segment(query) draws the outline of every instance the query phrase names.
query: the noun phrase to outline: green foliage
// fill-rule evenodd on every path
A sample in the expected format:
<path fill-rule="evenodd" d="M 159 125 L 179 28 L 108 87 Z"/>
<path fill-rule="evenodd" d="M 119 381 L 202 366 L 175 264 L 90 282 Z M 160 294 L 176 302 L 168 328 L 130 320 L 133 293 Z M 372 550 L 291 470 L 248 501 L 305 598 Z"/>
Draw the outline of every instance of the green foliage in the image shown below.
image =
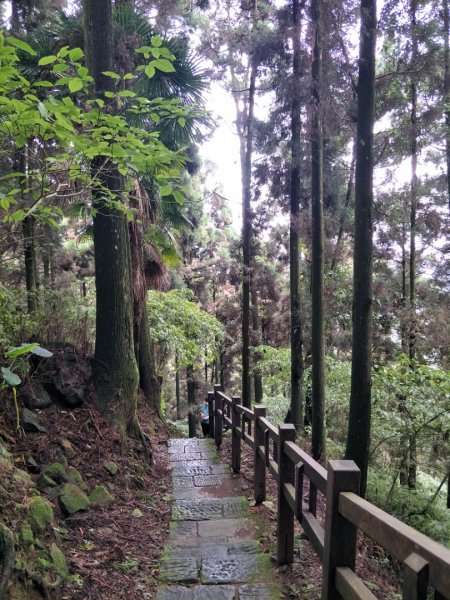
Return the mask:
<path fill-rule="evenodd" d="M 116 166 L 121 175 L 131 180 L 139 174 L 150 174 L 161 187 L 181 198 L 184 187 L 177 182 L 184 159 L 181 153 L 171 151 L 160 141 L 158 132 L 130 125 L 129 115 L 149 116 L 151 122 L 162 118 L 177 121 L 191 117 L 197 110 L 183 106 L 178 98 L 149 100 L 123 88 L 123 82 L 140 75 L 147 65 L 138 66 L 135 72 L 121 76 L 110 74 L 118 80 L 117 91 L 106 93 L 107 99 L 91 99 L 90 87 L 93 81 L 82 61 L 83 52 L 80 48 L 69 49 L 66 45 L 55 54 L 40 58 L 39 65 L 51 73 L 48 78 L 31 82 L 19 72 L 18 65 L 17 40 L 0 35 L 0 58 L 2 69 L 0 75 L 0 131 L 4 152 L 9 153 L 12 146 L 23 152 L 30 139 L 38 150 L 26 174 L 13 170 L 2 177 L 0 184 L 0 207 L 4 212 L 4 220 L 20 220 L 32 212 L 43 221 L 55 224 L 55 217 L 61 211 L 43 203 L 61 195 L 59 182 L 62 176 L 88 187 L 93 183 L 89 165 L 90 159 L 100 155 Z M 94 176 L 94 183 L 102 189 L 105 203 L 112 203 L 126 210 L 106 186 L 102 188 L 99 173 Z M 166 53 L 168 57 L 152 60 L 147 66 L 167 73 L 173 55 Z M 17 207 L 19 197 L 28 197 L 32 204 L 26 209 Z M 22 52 L 34 52 L 31 48 L 22 44 L 20 48 Z M 165 49 L 155 46 L 154 51 L 161 57 Z"/>
<path fill-rule="evenodd" d="M 188 290 L 174 290 L 167 292 L 161 292 L 150 290 L 148 294 L 148 307 L 150 330 L 151 335 L 157 342 L 166 346 L 170 351 L 178 356 L 179 366 L 187 366 L 193 364 L 200 359 L 213 360 L 225 336 L 224 328 L 217 319 L 200 308 L 193 300 L 193 294 Z"/>

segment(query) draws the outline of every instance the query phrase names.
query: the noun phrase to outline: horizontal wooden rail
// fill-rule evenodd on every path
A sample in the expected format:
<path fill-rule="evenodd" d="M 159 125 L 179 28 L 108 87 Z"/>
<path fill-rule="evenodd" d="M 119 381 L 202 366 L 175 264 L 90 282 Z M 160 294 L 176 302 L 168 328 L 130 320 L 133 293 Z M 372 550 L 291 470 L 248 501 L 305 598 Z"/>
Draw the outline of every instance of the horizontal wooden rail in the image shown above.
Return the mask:
<path fill-rule="evenodd" d="M 428 563 L 429 577 L 430 584 L 442 594 L 450 594 L 450 549 L 448 549 L 353 493 L 341 493 L 339 499 L 339 513 L 400 561 L 404 562 L 411 554 L 416 553 Z"/>
<path fill-rule="evenodd" d="M 224 424 L 231 427 L 232 443 L 231 465 L 234 471 L 239 473 L 241 461 L 241 441 L 253 449 L 254 463 L 254 498 L 256 503 L 264 502 L 266 495 L 266 470 L 278 484 L 277 543 L 277 556 L 279 564 L 292 563 L 294 555 L 294 519 L 297 519 L 322 562 L 322 600 L 375 600 L 375 596 L 355 573 L 357 529 L 361 530 L 403 564 L 403 600 L 428 600 L 428 587 L 434 588 L 434 600 L 450 600 L 450 550 L 437 543 L 358 496 L 360 471 L 352 461 L 329 461 L 327 470 L 295 444 L 295 431 L 292 425 L 281 425 L 277 428 L 266 418 L 264 406 L 255 406 L 253 410 L 242 406 L 238 397 L 230 398 L 216 386 L 208 395 L 210 410 L 210 431 L 219 449 Z M 315 518 L 315 499 L 317 489 L 324 495 L 326 506 L 325 527 Z M 309 503 L 303 499 L 305 477 L 309 483 Z"/>

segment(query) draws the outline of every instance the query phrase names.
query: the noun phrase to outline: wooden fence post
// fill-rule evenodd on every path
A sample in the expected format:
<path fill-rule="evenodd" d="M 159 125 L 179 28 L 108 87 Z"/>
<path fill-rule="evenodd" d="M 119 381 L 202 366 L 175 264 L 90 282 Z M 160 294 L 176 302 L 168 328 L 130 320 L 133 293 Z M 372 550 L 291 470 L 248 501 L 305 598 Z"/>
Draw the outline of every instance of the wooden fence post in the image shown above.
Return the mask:
<path fill-rule="evenodd" d="M 240 471 L 241 463 L 241 439 L 236 430 L 236 428 L 240 426 L 240 415 L 237 410 L 237 405 L 241 403 L 240 397 L 236 396 L 232 396 L 232 410 L 231 414 L 232 422 L 232 468 L 235 473 L 237 473 Z"/>
<path fill-rule="evenodd" d="M 208 402 L 209 424 L 209 437 L 214 438 L 214 392 L 208 392 Z"/>
<path fill-rule="evenodd" d="M 338 504 L 340 492 L 352 492 L 359 495 L 360 477 L 360 470 L 352 460 L 329 460 L 328 467 L 326 497 L 326 510 L 322 584 L 322 600 L 340 600 L 341 597 L 335 586 L 336 567 L 348 567 L 354 571 L 356 555 L 356 537 L 357 531 L 356 527 L 339 514 Z"/>
<path fill-rule="evenodd" d="M 429 565 L 425 559 L 415 553 L 411 553 L 406 559 L 403 564 L 403 592 L 402 596 L 404 600 L 426 600 L 428 596 L 427 592 L 428 584 L 428 569 Z"/>
<path fill-rule="evenodd" d="M 277 456 L 278 458 L 278 503 L 277 526 L 277 538 L 278 542 L 277 551 L 277 558 L 278 564 L 291 564 L 293 561 L 294 539 L 294 514 L 289 504 L 284 495 L 284 484 L 295 484 L 295 466 L 287 456 L 284 451 L 284 443 L 288 441 L 295 442 L 295 427 L 291 424 L 283 424 L 279 426 L 279 436 Z"/>
<path fill-rule="evenodd" d="M 265 447 L 265 436 L 264 431 L 259 424 L 259 417 L 266 417 L 266 408 L 261 405 L 255 405 L 253 410 L 254 414 L 254 424 L 253 428 L 254 436 L 254 499 L 256 504 L 262 503 L 266 498 L 266 468 L 265 463 L 259 452 L 259 446 Z"/>
<path fill-rule="evenodd" d="M 223 424 L 222 420 L 223 402 L 222 397 L 218 394 L 221 390 L 220 384 L 214 384 L 214 401 L 215 405 L 214 416 L 214 436 L 216 448 L 219 450 L 222 442 L 222 430 Z"/>

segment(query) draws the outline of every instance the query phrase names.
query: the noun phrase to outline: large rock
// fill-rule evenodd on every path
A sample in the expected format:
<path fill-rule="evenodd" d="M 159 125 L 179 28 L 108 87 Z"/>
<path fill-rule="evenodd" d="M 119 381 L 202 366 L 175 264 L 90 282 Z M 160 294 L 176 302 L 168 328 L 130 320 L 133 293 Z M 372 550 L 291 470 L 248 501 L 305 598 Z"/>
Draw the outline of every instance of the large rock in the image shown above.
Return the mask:
<path fill-rule="evenodd" d="M 19 394 L 25 406 L 30 409 L 44 409 L 51 405 L 52 402 L 49 394 L 41 383 L 35 380 L 32 380 L 25 383 L 19 387 Z"/>
<path fill-rule="evenodd" d="M 86 394 L 86 390 L 89 383 L 91 371 L 89 363 L 80 356 L 72 346 L 66 344 L 62 345 L 48 345 L 46 348 L 53 352 L 53 357 L 41 359 L 33 356 L 33 361 L 35 367 L 33 377 L 44 382 L 43 385 L 53 400 L 60 403 L 69 408 L 74 408 L 81 405 Z"/>
<path fill-rule="evenodd" d="M 67 515 L 71 515 L 81 511 L 84 511 L 88 509 L 90 505 L 90 501 L 87 495 L 75 484 L 65 484 L 61 490 L 61 494 L 59 497 L 60 506 L 63 512 Z"/>
<path fill-rule="evenodd" d="M 9 580 L 13 572 L 14 568 L 15 553 L 13 536 L 10 530 L 0 523 L 0 600 L 6 600 L 7 596 L 7 588 Z"/>
<path fill-rule="evenodd" d="M 44 531 L 48 529 L 53 522 L 54 518 L 53 508 L 49 502 L 40 496 L 36 496 L 30 499 L 28 508 L 29 512 L 29 519 L 34 530 L 37 531 Z"/>

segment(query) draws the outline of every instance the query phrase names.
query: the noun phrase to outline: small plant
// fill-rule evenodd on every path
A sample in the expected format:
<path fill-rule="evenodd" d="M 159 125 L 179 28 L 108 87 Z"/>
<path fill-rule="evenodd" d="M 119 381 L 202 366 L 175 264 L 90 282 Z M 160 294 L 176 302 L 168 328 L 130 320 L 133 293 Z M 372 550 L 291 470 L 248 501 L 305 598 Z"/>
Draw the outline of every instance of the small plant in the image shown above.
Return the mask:
<path fill-rule="evenodd" d="M 42 347 L 37 343 L 30 343 L 28 344 L 23 344 L 19 346 L 10 348 L 4 355 L 7 361 L 7 366 L 2 366 L 1 371 L 3 379 L 2 388 L 11 389 L 15 406 L 16 416 L 16 430 L 20 431 L 20 423 L 19 410 L 17 400 L 17 386 L 21 384 L 22 380 L 20 375 L 25 375 L 28 371 L 29 365 L 25 357 L 31 353 L 41 357 L 49 358 L 54 354 Z"/>

